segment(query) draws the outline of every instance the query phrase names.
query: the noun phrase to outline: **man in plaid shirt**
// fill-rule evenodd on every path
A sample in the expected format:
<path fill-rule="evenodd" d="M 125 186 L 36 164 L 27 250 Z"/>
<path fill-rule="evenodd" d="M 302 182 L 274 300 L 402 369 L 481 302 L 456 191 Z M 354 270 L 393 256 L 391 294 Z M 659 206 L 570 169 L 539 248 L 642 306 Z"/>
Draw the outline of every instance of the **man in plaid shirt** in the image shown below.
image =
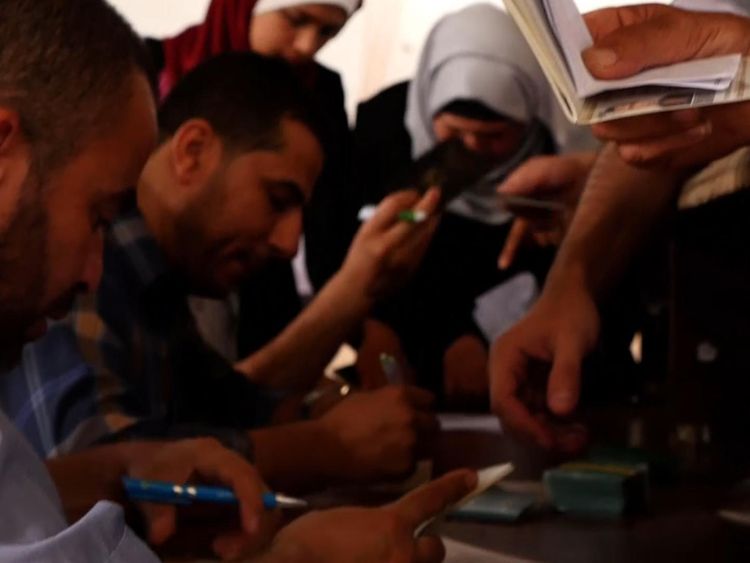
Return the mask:
<path fill-rule="evenodd" d="M 431 394 L 408 386 L 358 394 L 335 406 L 319 419 L 265 428 L 278 393 L 304 392 L 316 384 L 332 354 L 362 321 L 382 289 L 401 279 L 428 246 L 437 218 L 418 225 L 398 220 L 400 212 L 417 206 L 430 214 L 437 206 L 438 194 L 399 193 L 384 202 L 377 217 L 363 226 L 344 266 L 313 303 L 276 341 L 234 367 L 202 342 L 187 302 L 191 292 L 221 298 L 269 259 L 292 259 L 300 237 L 302 204 L 309 199 L 323 158 L 309 115 L 308 102 L 291 71 L 282 63 L 257 57 L 241 62 L 228 54 L 195 70 L 168 96 L 159 114 L 163 142 L 146 165 L 133 199 L 111 227 L 105 244 L 103 278 L 96 295 L 78 300 L 71 316 L 42 341 L 26 348 L 23 364 L 7 379 L 1 394 L 5 410 L 21 425 L 42 455 L 76 451 L 98 442 L 212 436 L 250 458 L 275 487 L 289 489 L 315 486 L 343 480 L 366 481 L 404 475 L 414 466 L 418 437 L 436 429 Z"/>

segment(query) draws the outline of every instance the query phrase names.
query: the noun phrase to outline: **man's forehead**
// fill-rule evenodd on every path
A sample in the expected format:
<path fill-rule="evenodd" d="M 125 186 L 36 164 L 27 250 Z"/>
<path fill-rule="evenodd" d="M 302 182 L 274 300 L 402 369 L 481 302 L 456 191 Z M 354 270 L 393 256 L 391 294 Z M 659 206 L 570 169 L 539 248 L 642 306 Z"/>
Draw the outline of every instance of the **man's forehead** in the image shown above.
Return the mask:
<path fill-rule="evenodd" d="M 283 144 L 275 150 L 266 150 L 251 152 L 244 155 L 247 166 L 262 177 L 264 181 L 276 184 L 280 187 L 287 186 L 302 192 L 305 200 L 310 198 L 312 189 L 318 178 L 322 169 L 323 161 L 323 150 L 317 138 L 306 125 L 290 120 L 282 125 Z"/>
<path fill-rule="evenodd" d="M 282 130 L 284 143 L 279 152 L 296 161 L 302 166 L 311 169 L 308 171 L 316 175 L 320 173 L 324 158 L 324 150 L 320 140 L 310 125 L 290 118 L 285 118 L 282 122 Z"/>

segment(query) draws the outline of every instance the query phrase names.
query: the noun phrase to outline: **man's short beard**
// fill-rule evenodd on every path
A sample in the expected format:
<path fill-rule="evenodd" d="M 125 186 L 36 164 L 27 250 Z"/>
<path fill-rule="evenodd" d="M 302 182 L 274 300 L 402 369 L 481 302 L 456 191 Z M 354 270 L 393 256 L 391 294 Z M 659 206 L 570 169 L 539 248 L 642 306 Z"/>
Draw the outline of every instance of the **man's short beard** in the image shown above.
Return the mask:
<path fill-rule="evenodd" d="M 47 261 L 46 251 L 47 227 L 47 216 L 42 202 L 41 185 L 36 174 L 30 172 L 24 183 L 16 211 L 7 229 L 0 234 L 0 370 L 5 371 L 17 363 L 29 329 L 39 318 L 39 312 L 45 292 Z"/>
<path fill-rule="evenodd" d="M 177 249 L 184 249 L 181 255 L 174 250 L 170 253 L 177 266 L 187 278 L 192 290 L 203 296 L 219 298 L 224 295 L 214 293 L 210 283 L 210 277 L 205 270 L 205 266 L 217 252 L 216 247 L 224 241 L 207 243 L 204 232 L 206 224 L 219 215 L 226 202 L 227 197 L 223 172 L 218 172 L 207 183 L 199 194 L 178 215 L 173 218 L 172 229 L 173 246 Z"/>

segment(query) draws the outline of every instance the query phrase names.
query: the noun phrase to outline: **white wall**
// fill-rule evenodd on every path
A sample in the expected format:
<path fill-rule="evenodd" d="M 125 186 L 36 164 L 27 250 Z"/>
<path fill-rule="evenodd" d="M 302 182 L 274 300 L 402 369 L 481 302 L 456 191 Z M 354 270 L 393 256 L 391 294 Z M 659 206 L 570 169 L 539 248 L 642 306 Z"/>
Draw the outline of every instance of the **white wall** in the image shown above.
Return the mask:
<path fill-rule="evenodd" d="M 358 102 L 368 98 L 389 85 L 409 78 L 414 72 L 423 41 L 434 23 L 445 14 L 477 2 L 477 0 L 365 0 L 364 6 L 339 36 L 320 53 L 320 61 L 341 72 L 345 82 L 348 108 L 352 116 Z M 201 21 L 210 0 L 109 0 L 131 21 L 140 33 L 154 37 L 170 36 L 187 27 Z M 582 12 L 606 6 L 641 3 L 647 0 L 576 0 Z M 500 6 L 502 0 L 484 0 Z M 649 0 L 664 3 L 670 0 Z"/>
<path fill-rule="evenodd" d="M 169 36 L 180 30 L 201 20 L 210 0 L 108 0 L 114 5 L 127 17 L 131 20 L 140 32 L 155 37 Z M 419 30 L 429 27 L 429 21 L 434 19 L 434 14 L 441 14 L 478 0 L 365 0 L 371 6 L 378 4 L 408 4 L 409 24 L 415 26 L 415 37 L 419 36 Z M 587 11 L 604 6 L 618 4 L 636 4 L 646 0 L 576 0 L 582 11 Z M 486 0 L 497 4 L 500 0 Z M 668 0 L 655 0 L 665 2 Z"/>
<path fill-rule="evenodd" d="M 446 14 L 477 2 L 479 0 L 365 0 L 364 6 L 343 32 L 322 51 L 319 57 L 322 62 L 340 71 L 344 79 L 348 96 L 347 103 L 349 113 L 353 118 L 358 102 L 369 98 L 386 87 L 411 77 L 415 71 L 422 45 L 433 25 Z M 646 0 L 576 0 L 580 10 L 585 12 L 607 6 L 642 3 Z M 483 0 L 488 3 L 502 6 L 502 0 Z M 668 4 L 670 0 L 650 0 Z"/>
<path fill-rule="evenodd" d="M 171 36 L 183 29 L 201 21 L 211 0 L 107 0 L 112 4 L 127 18 L 142 35 L 159 38 Z"/>

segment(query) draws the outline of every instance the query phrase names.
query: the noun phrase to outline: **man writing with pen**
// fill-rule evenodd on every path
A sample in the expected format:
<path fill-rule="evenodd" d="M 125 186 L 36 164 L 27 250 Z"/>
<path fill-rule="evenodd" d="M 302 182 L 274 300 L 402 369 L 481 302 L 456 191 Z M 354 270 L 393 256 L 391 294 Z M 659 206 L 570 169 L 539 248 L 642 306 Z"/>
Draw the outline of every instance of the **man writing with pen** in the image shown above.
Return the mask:
<path fill-rule="evenodd" d="M 33 409 L 48 412 L 43 419 L 65 422 L 50 431 L 59 438 L 53 449 L 39 441 L 42 453 L 76 451 L 97 441 L 213 436 L 252 460 L 270 484 L 291 492 L 345 482 L 365 482 L 408 475 L 416 460 L 418 439 L 436 430 L 430 393 L 404 386 L 351 396 L 316 420 L 269 427 L 266 414 L 280 394 L 310 390 L 340 343 L 355 330 L 376 299 L 417 262 L 428 243 L 437 218 L 416 225 L 397 218 L 414 207 L 417 213 L 431 215 L 440 196 L 431 192 L 422 199 L 409 192 L 394 195 L 383 203 L 375 217 L 363 226 L 342 269 L 294 323 L 271 344 L 233 367 L 202 343 L 186 305 L 189 292 L 222 297 L 268 259 L 292 259 L 297 249 L 303 204 L 309 197 L 323 161 L 309 105 L 291 70 L 284 63 L 246 54 L 228 54 L 206 63 L 176 87 L 160 108 L 161 144 L 150 157 L 137 185 L 136 196 L 112 225 L 105 249 L 103 282 L 95 295 L 78 299 L 71 318 L 27 350 L 26 360 L 7 383 L 16 389 L 59 386 L 63 374 L 85 364 L 81 377 Z M 49 360 L 67 356 L 69 361 L 52 365 Z"/>

